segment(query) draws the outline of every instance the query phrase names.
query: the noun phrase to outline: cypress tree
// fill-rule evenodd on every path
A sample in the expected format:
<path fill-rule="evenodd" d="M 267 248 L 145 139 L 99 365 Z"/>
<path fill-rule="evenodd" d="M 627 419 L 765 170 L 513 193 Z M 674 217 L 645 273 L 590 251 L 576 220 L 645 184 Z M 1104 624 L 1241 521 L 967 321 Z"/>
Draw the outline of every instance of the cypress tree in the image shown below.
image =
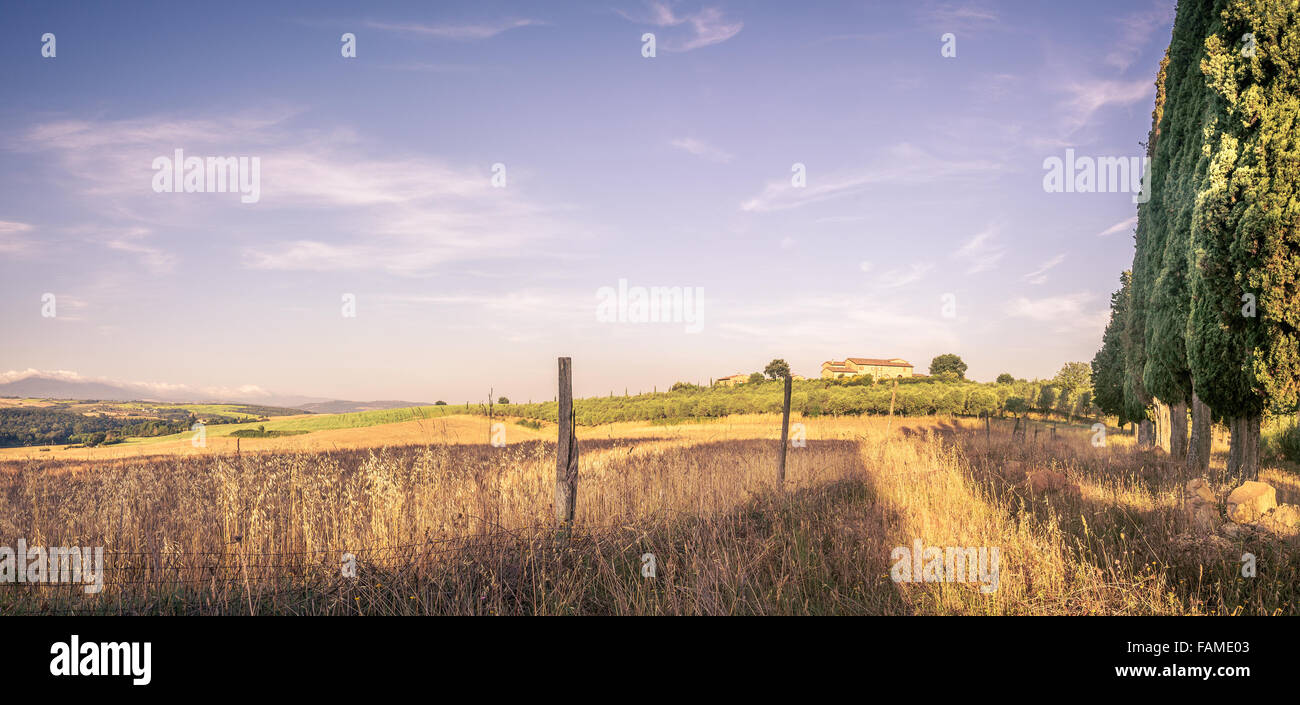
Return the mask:
<path fill-rule="evenodd" d="M 1148 310 L 1144 318 L 1142 384 L 1147 393 L 1160 401 L 1161 438 L 1169 437 L 1167 449 L 1175 459 L 1184 457 L 1187 449 L 1187 407 L 1192 395 L 1191 374 L 1187 360 L 1185 335 L 1190 312 L 1186 278 L 1191 222 L 1197 184 L 1196 168 L 1202 151 L 1201 125 L 1208 91 L 1201 69 L 1205 36 L 1213 18 L 1212 2 L 1180 2 L 1169 47 L 1166 54 L 1163 114 L 1155 131 L 1159 138 L 1148 145 L 1153 153 L 1148 174 L 1149 199 L 1138 211 L 1144 234 L 1141 264 L 1144 275 Z"/>
<path fill-rule="evenodd" d="M 1143 377 L 1146 360 L 1146 347 L 1145 336 L 1151 263 L 1158 248 L 1148 232 L 1150 226 L 1143 207 L 1139 207 L 1138 221 L 1135 233 L 1135 253 L 1131 275 L 1129 304 L 1126 310 L 1121 338 L 1124 368 L 1123 389 L 1128 404 L 1145 409 L 1153 403 L 1145 387 Z M 1152 113 L 1152 124 L 1146 145 L 1148 162 L 1152 159 L 1161 137 L 1161 129 L 1166 99 L 1166 82 L 1169 54 L 1167 49 L 1156 79 L 1156 98 Z M 1142 418 L 1135 420 L 1139 425 L 1139 445 L 1150 446 L 1152 439 L 1150 413 L 1144 410 Z M 1144 186 L 1148 195 L 1153 185 L 1149 171 Z"/>
<path fill-rule="evenodd" d="M 1243 149 L 1257 165 L 1258 184 L 1249 194 L 1238 228 L 1238 257 L 1243 264 L 1255 265 L 1245 271 L 1245 289 L 1257 296 L 1257 317 L 1252 321 L 1260 329 L 1252 367 L 1253 376 L 1270 409 L 1279 412 L 1293 412 L 1300 398 L 1300 8 L 1293 2 L 1286 8 L 1281 2 L 1234 3 L 1225 19 L 1252 29 L 1256 48 L 1255 57 L 1241 57 L 1247 68 L 1247 78 L 1259 86 L 1259 101 L 1253 114 L 1258 116 L 1257 127 L 1250 134 Z"/>
<path fill-rule="evenodd" d="M 1103 345 L 1091 361 L 1093 396 L 1092 402 L 1105 414 L 1116 416 L 1118 424 L 1139 423 L 1146 418 L 1145 409 L 1132 398 L 1125 394 L 1125 368 L 1123 337 L 1131 295 L 1131 272 L 1125 271 L 1120 276 L 1121 288 L 1112 294 L 1110 317 L 1103 336 Z"/>
<path fill-rule="evenodd" d="M 1219 14 L 1206 41 L 1206 56 L 1202 65 L 1211 93 L 1205 124 L 1207 146 L 1193 224 L 1190 277 L 1192 302 L 1187 341 L 1195 392 L 1229 422 L 1233 438 L 1228 470 L 1252 478 L 1258 473 L 1260 419 L 1265 408 L 1288 409 L 1295 407 L 1300 371 L 1300 348 L 1297 344 L 1297 283 L 1300 271 L 1300 206 L 1297 202 L 1300 160 L 1296 137 L 1300 26 L 1296 6 L 1268 0 L 1218 0 Z"/>

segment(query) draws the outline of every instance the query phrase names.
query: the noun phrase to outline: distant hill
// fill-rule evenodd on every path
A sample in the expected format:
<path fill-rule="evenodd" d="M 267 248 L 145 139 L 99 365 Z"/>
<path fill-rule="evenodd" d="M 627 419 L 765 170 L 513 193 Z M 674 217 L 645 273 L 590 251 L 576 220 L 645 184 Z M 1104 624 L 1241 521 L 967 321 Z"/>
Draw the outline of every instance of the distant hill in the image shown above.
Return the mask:
<path fill-rule="evenodd" d="M 336 413 L 351 413 L 392 409 L 421 406 L 431 406 L 431 403 L 394 400 L 381 400 L 364 402 L 343 400 L 333 400 L 329 401 L 308 403 L 298 405 L 294 408 L 313 413 L 331 414 Z"/>
<path fill-rule="evenodd" d="M 296 395 L 253 395 L 248 398 L 233 398 L 221 399 L 190 390 L 178 389 L 170 391 L 161 391 L 147 386 L 71 379 L 34 374 L 13 381 L 0 383 L 0 397 L 34 398 L 68 400 L 132 401 L 148 401 L 178 403 L 238 403 L 270 407 L 293 408 L 301 404 L 328 401 L 324 398 Z"/>
<path fill-rule="evenodd" d="M 133 401 L 148 401 L 178 403 L 235 403 L 269 407 L 291 408 L 310 413 L 351 413 L 433 405 L 426 402 L 395 400 L 355 401 L 296 395 L 255 395 L 249 398 L 216 399 L 190 390 L 161 391 L 146 386 L 72 379 L 33 374 L 10 382 L 0 383 L 0 397 L 11 397 L 68 400 Z"/>
<path fill-rule="evenodd" d="M 0 396 L 32 398 L 122 401 L 129 401 L 143 398 L 141 390 L 133 390 L 126 387 L 96 382 L 82 381 L 72 381 L 46 377 L 32 376 L 10 382 L 0 384 Z"/>

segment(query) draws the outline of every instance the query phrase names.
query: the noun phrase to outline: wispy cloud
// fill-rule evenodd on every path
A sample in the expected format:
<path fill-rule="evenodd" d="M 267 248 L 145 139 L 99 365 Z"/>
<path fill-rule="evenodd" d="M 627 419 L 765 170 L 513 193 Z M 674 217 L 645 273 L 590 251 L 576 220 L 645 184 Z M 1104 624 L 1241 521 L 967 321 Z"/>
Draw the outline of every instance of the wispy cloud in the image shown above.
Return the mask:
<path fill-rule="evenodd" d="M 1105 57 L 1105 62 L 1121 71 L 1126 71 L 1141 54 L 1141 49 L 1151 41 L 1157 32 L 1164 30 L 1161 40 L 1167 42 L 1174 15 L 1175 4 L 1163 1 L 1152 3 L 1147 9 L 1127 14 L 1113 21 L 1118 27 L 1118 38 L 1113 48 Z"/>
<path fill-rule="evenodd" d="M 826 349 L 862 351 L 863 341 L 896 341 L 889 350 L 890 355 L 910 354 L 902 345 L 915 352 L 949 348 L 956 344 L 956 336 L 949 322 L 935 316 L 913 314 L 915 302 L 905 295 L 890 296 L 886 293 L 874 292 L 870 295 L 819 295 L 784 298 L 774 301 L 716 301 L 718 326 L 728 337 L 751 340 L 807 341 L 804 353 L 811 358 L 826 359 Z"/>
<path fill-rule="evenodd" d="M 513 29 L 544 24 L 539 21 L 531 19 L 508 19 L 499 21 L 476 24 L 427 24 L 392 22 L 368 21 L 364 26 L 380 30 L 435 38 L 462 41 L 469 41 L 487 39 Z"/>
<path fill-rule="evenodd" d="M 999 242 L 998 237 L 999 228 L 994 225 L 990 225 L 970 238 L 957 250 L 953 253 L 952 257 L 968 264 L 967 273 L 972 274 L 981 272 L 992 268 L 1001 260 L 1005 253 L 1005 247 Z"/>
<path fill-rule="evenodd" d="M 1039 268 L 1025 275 L 1025 280 L 1029 283 L 1035 285 L 1039 285 L 1047 282 L 1047 272 L 1062 263 L 1065 259 L 1065 254 L 1060 254 L 1043 263 Z"/>
<path fill-rule="evenodd" d="M 698 139 L 690 138 L 677 138 L 668 142 L 671 146 L 688 153 L 714 162 L 725 163 L 730 162 L 734 156 L 723 150 Z"/>
<path fill-rule="evenodd" d="M 1136 215 L 1132 217 L 1121 221 L 1098 233 L 1098 237 L 1104 237 L 1128 230 L 1135 227 L 1138 219 Z"/>
<path fill-rule="evenodd" d="M 323 223 L 308 237 L 251 221 L 245 227 L 258 243 L 240 248 L 245 266 L 258 269 L 323 271 L 377 269 L 400 274 L 420 274 L 449 262 L 523 256 L 527 246 L 565 231 L 555 219 L 562 207 L 530 200 L 519 182 L 523 172 L 513 171 L 510 188 L 493 188 L 488 165 L 453 165 L 436 158 L 403 153 L 383 157 L 384 150 L 347 130 L 325 132 L 293 130 L 284 124 L 289 114 L 198 119 L 157 116 L 118 121 L 71 121 L 40 124 L 18 138 L 19 149 L 50 153 L 66 182 L 80 189 L 85 205 L 100 210 L 113 237 L 106 242 L 108 247 L 135 254 L 150 271 L 165 271 L 176 262 L 178 242 L 148 236 L 197 222 L 242 215 L 238 201 L 219 194 L 156 194 L 151 189 L 152 159 L 182 145 L 187 156 L 246 154 L 260 156 L 261 200 L 254 206 L 258 213 L 312 213 Z"/>
<path fill-rule="evenodd" d="M 914 263 L 909 265 L 888 270 L 874 280 L 874 284 L 881 288 L 888 289 L 899 288 L 916 282 L 923 278 L 927 273 L 933 269 L 933 265 L 929 263 Z"/>
<path fill-rule="evenodd" d="M 1063 90 L 1068 94 L 1061 106 L 1066 114 L 1066 124 L 1068 129 L 1073 131 L 1089 123 L 1095 113 L 1111 105 L 1126 106 L 1144 101 L 1153 102 L 1155 93 L 1154 81 L 1148 77 L 1130 80 L 1084 79 L 1071 82 L 1064 85 Z"/>
<path fill-rule="evenodd" d="M 176 257 L 159 248 L 146 244 L 145 240 L 152 234 L 149 230 L 142 228 L 131 228 L 106 240 L 105 245 L 112 249 L 137 255 L 147 269 L 156 274 L 166 273 L 172 269 L 176 261 Z"/>
<path fill-rule="evenodd" d="M 743 27 L 743 22 L 727 20 L 720 9 L 715 7 L 704 7 L 692 13 L 677 14 L 666 2 L 647 2 L 647 11 L 639 14 L 615 10 L 628 21 L 660 27 L 674 27 L 685 26 L 689 31 L 682 36 L 674 35 L 666 37 L 656 45 L 667 51 L 684 52 L 724 42 L 738 34 Z"/>
<path fill-rule="evenodd" d="M 476 73 L 480 71 L 480 67 L 471 65 L 418 62 L 388 65 L 381 67 L 389 70 L 425 73 L 450 74 L 457 74 Z"/>
<path fill-rule="evenodd" d="M 988 176 L 1003 169 L 1002 163 L 984 160 L 950 160 L 937 157 L 907 143 L 892 146 L 884 158 L 856 170 L 818 175 L 810 165 L 806 186 L 795 187 L 789 179 L 770 183 L 756 196 L 741 203 L 740 210 L 758 212 L 783 210 L 861 193 L 874 186 L 882 184 L 918 184 L 972 176 Z"/>
<path fill-rule="evenodd" d="M 971 2 L 925 2 L 919 6 L 918 12 L 922 20 L 932 27 L 948 32 L 961 33 L 970 32 L 999 26 L 1000 17 L 995 11 L 979 3 Z"/>
<path fill-rule="evenodd" d="M 1019 297 L 1009 302 L 1005 308 L 1005 313 L 1010 317 L 1027 319 L 1044 325 L 1056 332 L 1084 330 L 1095 331 L 1099 334 L 1104 330 L 1109 314 L 1108 309 L 1088 310 L 1088 304 L 1096 298 L 1087 292 L 1078 292 L 1069 294 L 1032 299 L 1024 297 Z"/>
<path fill-rule="evenodd" d="M 0 252 L 9 255 L 15 255 L 29 251 L 33 243 L 23 234 L 32 230 L 32 226 L 25 223 L 10 221 L 0 221 Z"/>

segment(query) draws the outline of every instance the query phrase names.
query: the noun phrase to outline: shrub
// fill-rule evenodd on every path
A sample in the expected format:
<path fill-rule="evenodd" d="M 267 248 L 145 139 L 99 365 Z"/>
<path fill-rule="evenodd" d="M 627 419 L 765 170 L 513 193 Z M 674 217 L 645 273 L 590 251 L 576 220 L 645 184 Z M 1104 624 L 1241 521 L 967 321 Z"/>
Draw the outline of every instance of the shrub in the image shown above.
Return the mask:
<path fill-rule="evenodd" d="M 1293 421 L 1268 439 L 1269 449 L 1275 454 L 1289 461 L 1300 463 L 1300 425 Z"/>

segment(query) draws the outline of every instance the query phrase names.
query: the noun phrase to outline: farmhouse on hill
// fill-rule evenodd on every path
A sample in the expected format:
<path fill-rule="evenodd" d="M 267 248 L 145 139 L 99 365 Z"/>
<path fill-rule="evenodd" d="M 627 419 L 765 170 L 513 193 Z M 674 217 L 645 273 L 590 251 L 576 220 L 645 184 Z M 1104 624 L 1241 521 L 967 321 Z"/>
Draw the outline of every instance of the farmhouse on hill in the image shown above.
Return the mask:
<path fill-rule="evenodd" d="M 733 386 L 749 382 L 750 375 L 742 374 L 738 374 L 719 378 L 713 381 L 713 386 Z M 803 376 L 796 374 L 791 374 L 792 381 L 801 381 L 805 379 Z"/>
<path fill-rule="evenodd" d="M 913 365 L 909 362 L 900 358 L 883 359 L 851 357 L 841 361 L 823 361 L 821 377 L 825 379 L 835 379 L 863 375 L 870 375 L 874 379 L 905 377 L 913 377 Z"/>

